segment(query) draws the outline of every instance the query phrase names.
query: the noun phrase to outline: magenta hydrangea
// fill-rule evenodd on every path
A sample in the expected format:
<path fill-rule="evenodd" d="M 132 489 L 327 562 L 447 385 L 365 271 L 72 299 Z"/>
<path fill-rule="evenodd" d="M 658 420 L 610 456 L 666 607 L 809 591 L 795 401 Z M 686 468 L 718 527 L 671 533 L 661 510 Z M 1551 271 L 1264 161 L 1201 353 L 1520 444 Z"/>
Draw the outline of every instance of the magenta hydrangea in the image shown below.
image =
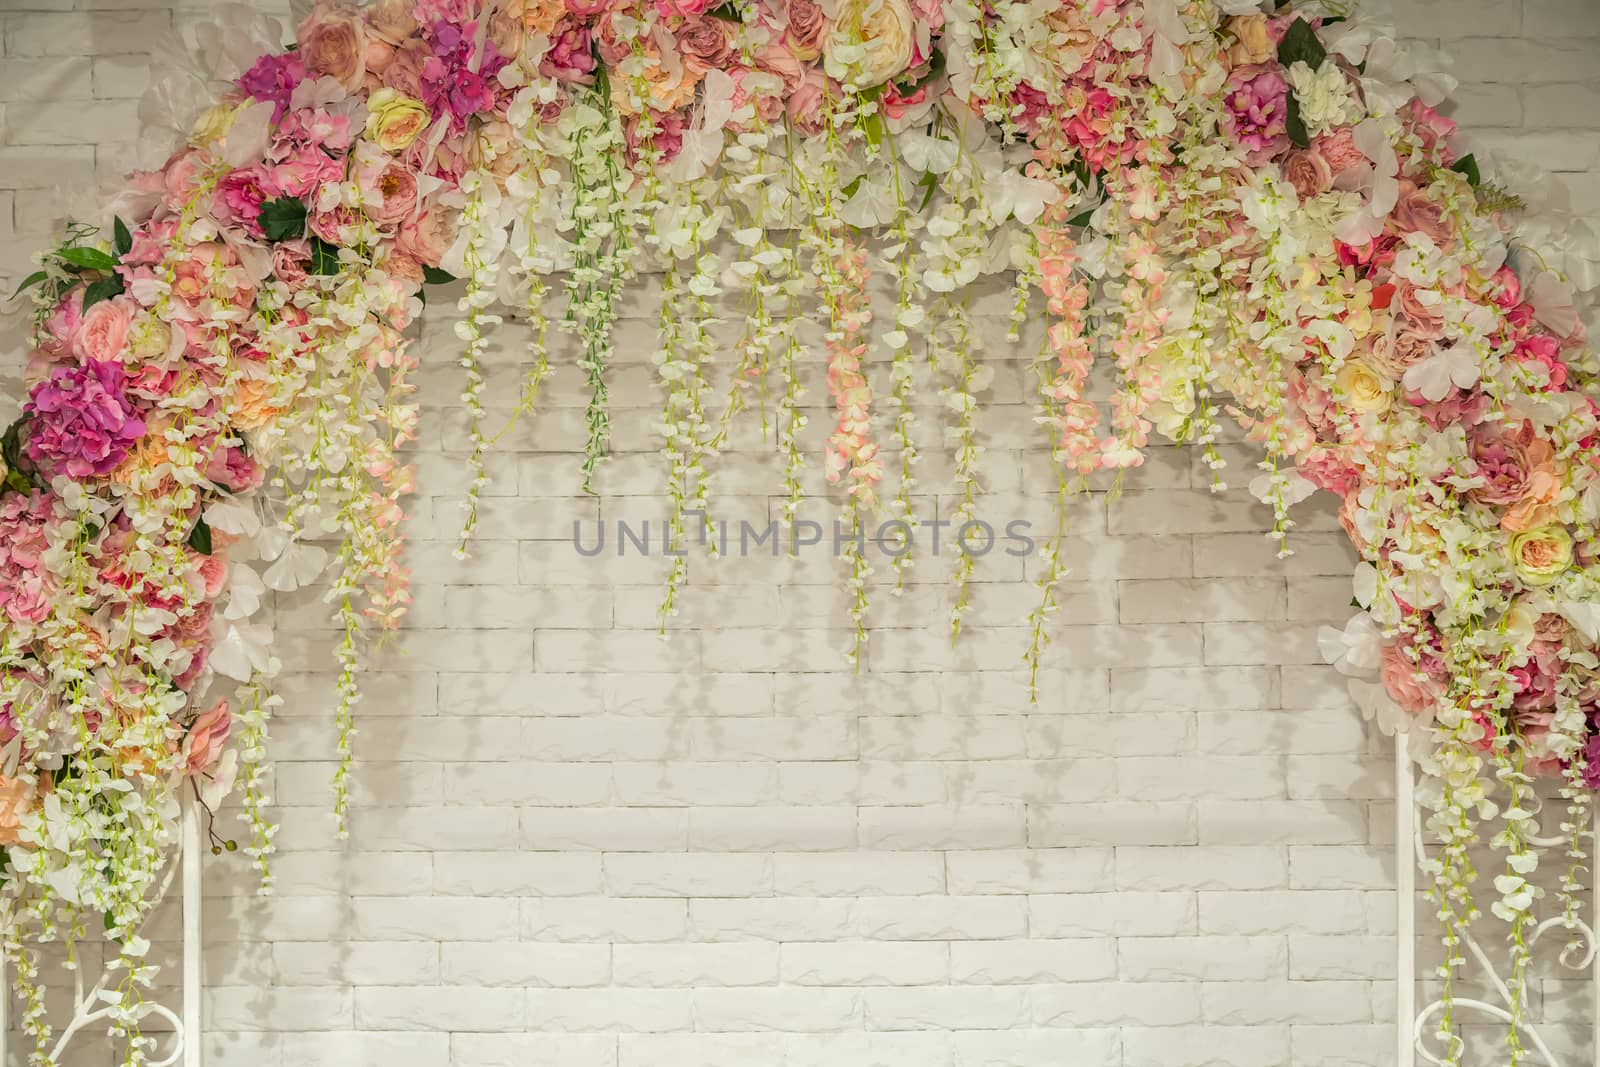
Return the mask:
<path fill-rule="evenodd" d="M 131 447 L 143 437 L 147 427 L 125 389 L 126 376 L 119 362 L 91 360 L 80 366 L 59 368 L 35 386 L 25 410 L 32 416 L 28 424 L 26 454 L 47 475 L 64 474 L 80 480 L 109 473 L 123 461 Z"/>
<path fill-rule="evenodd" d="M 294 90 L 305 77 L 307 72 L 300 58 L 293 53 L 264 56 L 239 78 L 237 84 L 250 96 L 259 101 L 272 103 L 274 107 L 273 121 L 278 122 L 289 108 Z"/>

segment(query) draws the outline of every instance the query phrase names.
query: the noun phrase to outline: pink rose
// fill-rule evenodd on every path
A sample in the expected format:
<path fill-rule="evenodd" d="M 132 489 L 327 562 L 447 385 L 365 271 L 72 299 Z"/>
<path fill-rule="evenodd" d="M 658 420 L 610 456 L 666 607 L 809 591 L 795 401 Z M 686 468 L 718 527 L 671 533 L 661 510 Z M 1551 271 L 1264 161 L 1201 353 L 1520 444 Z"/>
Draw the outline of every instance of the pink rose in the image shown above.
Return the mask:
<path fill-rule="evenodd" d="M 822 132 L 824 121 L 822 112 L 828 88 L 828 80 L 820 69 L 813 68 L 806 71 L 802 80 L 787 100 L 787 110 L 791 122 L 805 134 L 817 134 Z"/>
<path fill-rule="evenodd" d="M 1441 249 L 1448 247 L 1454 236 L 1451 222 L 1442 204 L 1429 197 L 1426 192 L 1411 181 L 1402 179 L 1400 183 L 1400 195 L 1392 214 L 1392 218 L 1398 229 L 1405 233 L 1416 232 L 1426 235 Z"/>
<path fill-rule="evenodd" d="M 736 66 L 728 70 L 734 82 L 732 105 L 736 111 L 748 104 L 753 104 L 758 115 L 763 123 L 770 125 L 779 121 L 784 114 L 784 102 L 782 97 L 771 91 L 752 95 L 746 81 L 753 72 L 748 68 Z"/>
<path fill-rule="evenodd" d="M 399 223 L 414 212 L 418 197 L 417 179 L 414 173 L 399 163 L 390 161 L 387 166 L 363 168 L 359 175 L 359 184 L 363 198 L 362 208 L 367 217 L 382 227 L 389 227 Z"/>
<path fill-rule="evenodd" d="M 1469 451 L 1476 466 L 1478 475 L 1487 483 L 1470 489 L 1466 495 L 1475 502 L 1491 506 L 1504 507 L 1518 502 L 1527 494 L 1531 470 L 1528 454 L 1514 435 L 1502 433 L 1477 433 L 1468 438 Z"/>
<path fill-rule="evenodd" d="M 659 14 L 668 17 L 689 17 L 701 15 L 715 5 L 713 0 L 654 0 L 654 5 Z M 569 9 L 573 6 L 572 0 L 568 0 Z"/>
<path fill-rule="evenodd" d="M 1398 324 L 1392 320 L 1387 329 L 1373 340 L 1369 359 L 1377 368 L 1393 381 L 1401 381 L 1406 371 L 1417 362 L 1432 355 L 1437 347 L 1434 341 Z"/>
<path fill-rule="evenodd" d="M 778 76 L 783 82 L 784 97 L 788 97 L 798 90 L 805 77 L 807 68 L 786 45 L 780 43 L 768 45 L 756 54 L 756 64 L 759 70 Z"/>
<path fill-rule="evenodd" d="M 675 33 L 679 49 L 686 62 L 695 63 L 707 70 L 724 67 L 733 57 L 733 41 L 726 23 L 720 19 L 696 16 L 685 20 Z"/>
<path fill-rule="evenodd" d="M 135 309 L 135 303 L 128 297 L 119 296 L 95 303 L 83 316 L 82 322 L 74 337 L 72 349 L 74 355 L 81 360 L 109 361 L 119 359 L 123 351 Z"/>
<path fill-rule="evenodd" d="M 796 58 L 812 62 L 821 56 L 822 42 L 828 30 L 828 20 L 821 6 L 813 0 L 784 0 L 783 11 L 787 26 L 783 40 Z"/>
<path fill-rule="evenodd" d="M 566 9 L 572 15 L 580 19 L 592 18 L 610 10 L 612 5 L 612 0 L 566 0 Z"/>
<path fill-rule="evenodd" d="M 1369 162 L 1366 157 L 1354 144 L 1352 128 L 1341 127 L 1315 139 L 1311 149 L 1326 160 L 1335 178 L 1348 168 L 1365 165 Z"/>
<path fill-rule="evenodd" d="M 1327 160 L 1314 150 L 1294 150 L 1285 159 L 1282 165 L 1285 178 L 1293 185 L 1302 200 L 1317 196 L 1331 188 L 1333 172 Z"/>
<path fill-rule="evenodd" d="M 226 583 L 228 567 L 226 554 L 220 550 L 215 550 L 210 556 L 194 552 L 190 558 L 204 584 L 206 598 L 214 599 L 219 596 Z"/>
<path fill-rule="evenodd" d="M 402 226 L 397 237 L 397 245 L 400 251 L 429 266 L 436 266 L 455 239 L 454 228 L 443 212 L 433 209 L 405 222 Z"/>
<path fill-rule="evenodd" d="M 1380 671 L 1383 683 L 1390 694 L 1403 709 L 1413 714 L 1421 714 L 1429 712 L 1437 706 L 1438 692 L 1432 682 L 1418 677 L 1418 667 L 1407 659 L 1400 646 L 1391 644 L 1382 649 Z"/>
<path fill-rule="evenodd" d="M 41 340 L 41 352 L 56 358 L 66 358 L 82 325 L 82 306 L 84 290 L 80 287 L 74 289 L 67 298 L 59 303 L 45 322 L 44 336 Z"/>
<path fill-rule="evenodd" d="M 305 285 L 311 255 L 309 242 L 303 239 L 275 243 L 272 250 L 272 269 L 274 276 L 292 289 L 297 289 Z"/>
<path fill-rule="evenodd" d="M 298 55 L 308 71 L 333 78 L 351 92 L 359 88 L 365 73 L 366 24 L 356 15 L 331 9 L 319 3 L 297 28 Z"/>
<path fill-rule="evenodd" d="M 1405 318 L 1415 333 L 1428 338 L 1437 339 L 1443 336 L 1444 324 L 1441 302 L 1425 301 L 1419 289 L 1409 282 L 1401 281 L 1397 282 L 1393 306 L 1396 311 Z"/>
<path fill-rule="evenodd" d="M 201 189 L 205 171 L 209 166 L 209 161 L 205 154 L 198 150 L 191 150 L 179 154 L 169 161 L 165 168 L 165 182 L 169 206 L 180 212 L 186 208 L 189 202 Z"/>
<path fill-rule="evenodd" d="M 404 96 L 414 99 L 421 99 L 423 95 L 423 66 L 432 55 L 425 41 L 411 40 L 398 49 L 390 63 L 383 73 L 384 84 Z"/>

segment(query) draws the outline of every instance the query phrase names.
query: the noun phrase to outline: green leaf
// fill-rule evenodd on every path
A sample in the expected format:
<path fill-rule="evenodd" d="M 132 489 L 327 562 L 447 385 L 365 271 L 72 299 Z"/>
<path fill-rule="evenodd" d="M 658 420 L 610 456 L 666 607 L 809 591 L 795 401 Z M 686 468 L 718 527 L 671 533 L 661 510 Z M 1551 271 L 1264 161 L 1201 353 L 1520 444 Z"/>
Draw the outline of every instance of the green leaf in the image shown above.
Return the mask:
<path fill-rule="evenodd" d="M 102 301 L 124 293 L 124 280 L 118 275 L 113 273 L 105 278 L 96 281 L 87 286 L 84 292 L 82 311 L 86 312 L 89 308 Z"/>
<path fill-rule="evenodd" d="M 456 276 L 436 267 L 423 265 L 423 280 L 426 285 L 439 285 L 448 284 L 457 280 Z"/>
<path fill-rule="evenodd" d="M 1298 98 L 1291 92 L 1287 99 L 1286 130 L 1291 142 L 1298 148 L 1304 149 L 1309 147 L 1310 143 L 1309 132 L 1302 117 Z"/>
<path fill-rule="evenodd" d="M 341 268 L 338 246 L 329 243 L 313 235 L 311 239 L 312 256 L 310 270 L 311 274 L 324 276 L 337 274 Z"/>
<path fill-rule="evenodd" d="M 109 254 L 101 250 L 87 247 L 69 247 L 60 249 L 56 253 L 57 258 L 75 266 L 90 270 L 111 271 L 117 264 L 115 259 Z"/>
<path fill-rule="evenodd" d="M 115 217 L 114 222 L 114 247 L 118 258 L 128 253 L 132 247 L 132 236 L 127 225 L 120 217 Z"/>
<path fill-rule="evenodd" d="M 1071 227 L 1087 227 L 1090 223 L 1095 209 L 1090 209 L 1070 218 L 1065 225 Z"/>
<path fill-rule="evenodd" d="M 1483 183 L 1480 169 L 1474 154 L 1468 154 L 1457 161 L 1450 169 L 1464 176 L 1472 187 L 1477 188 Z"/>
<path fill-rule="evenodd" d="M 203 555 L 209 556 L 213 554 L 213 542 L 210 527 L 201 516 L 191 531 L 187 539 L 188 546 Z"/>
<path fill-rule="evenodd" d="M 1298 61 L 1304 62 L 1314 71 L 1319 68 L 1327 57 L 1327 52 L 1309 23 L 1302 19 L 1297 19 L 1290 27 L 1279 44 L 1278 55 L 1280 62 L 1286 69 Z"/>
<path fill-rule="evenodd" d="M 28 289 L 45 281 L 48 276 L 46 272 L 41 270 L 33 273 L 24 279 L 19 285 L 12 295 L 13 299 Z"/>
<path fill-rule="evenodd" d="M 266 238 L 271 241 L 281 241 L 298 239 L 304 235 L 307 216 L 306 204 L 297 198 L 286 197 L 264 202 L 258 219 Z"/>
<path fill-rule="evenodd" d="M 705 11 L 706 16 L 726 21 L 740 23 L 744 21 L 742 15 L 732 2 L 727 2 Z"/>
<path fill-rule="evenodd" d="M 937 176 L 932 172 L 928 172 L 919 180 L 918 185 L 924 190 L 924 194 L 917 210 L 919 214 L 925 212 L 937 190 L 938 182 Z"/>
<path fill-rule="evenodd" d="M 868 143 L 875 147 L 882 144 L 886 135 L 883 113 L 879 110 L 859 119 L 859 125 Z"/>

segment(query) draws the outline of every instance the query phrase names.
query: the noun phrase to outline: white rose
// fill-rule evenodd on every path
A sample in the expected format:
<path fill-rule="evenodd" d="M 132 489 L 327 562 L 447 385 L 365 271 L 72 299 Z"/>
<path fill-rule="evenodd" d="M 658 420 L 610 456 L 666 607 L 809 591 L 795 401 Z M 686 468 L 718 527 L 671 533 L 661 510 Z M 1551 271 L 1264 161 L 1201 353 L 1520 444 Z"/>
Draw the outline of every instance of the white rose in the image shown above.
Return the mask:
<path fill-rule="evenodd" d="M 834 79 L 861 89 L 877 86 L 904 72 L 911 64 L 914 40 L 914 22 L 908 0 L 841 0 L 825 43 L 826 71 Z"/>

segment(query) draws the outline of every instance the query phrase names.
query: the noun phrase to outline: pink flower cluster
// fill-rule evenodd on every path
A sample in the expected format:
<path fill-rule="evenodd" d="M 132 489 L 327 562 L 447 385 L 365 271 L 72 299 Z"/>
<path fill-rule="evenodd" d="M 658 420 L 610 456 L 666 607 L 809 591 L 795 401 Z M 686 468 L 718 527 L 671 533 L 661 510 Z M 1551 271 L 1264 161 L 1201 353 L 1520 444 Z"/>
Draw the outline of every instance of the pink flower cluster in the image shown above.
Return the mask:
<path fill-rule="evenodd" d="M 130 448 L 145 435 L 146 425 L 125 389 L 126 376 L 120 363 L 90 359 L 81 365 L 56 369 L 34 388 L 25 410 L 30 416 L 26 445 L 27 456 L 46 473 L 63 473 L 77 480 L 108 474 L 124 461 Z"/>

